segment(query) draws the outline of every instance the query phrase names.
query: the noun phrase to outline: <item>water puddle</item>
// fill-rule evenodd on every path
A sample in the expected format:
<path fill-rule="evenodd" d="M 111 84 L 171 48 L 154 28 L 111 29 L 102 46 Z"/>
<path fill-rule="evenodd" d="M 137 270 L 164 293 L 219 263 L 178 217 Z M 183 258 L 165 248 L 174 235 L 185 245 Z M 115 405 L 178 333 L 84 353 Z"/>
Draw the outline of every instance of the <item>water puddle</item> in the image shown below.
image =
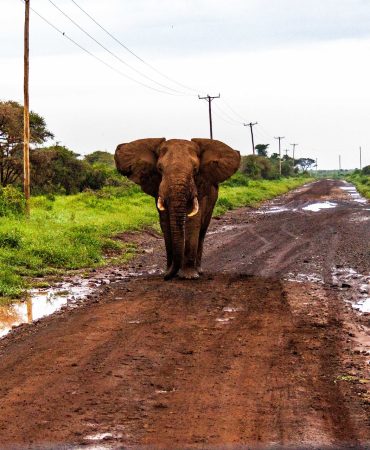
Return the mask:
<path fill-rule="evenodd" d="M 92 441 L 101 441 L 108 440 L 119 439 L 123 437 L 122 433 L 113 433 L 107 432 L 105 433 L 98 433 L 86 436 L 84 439 Z"/>
<path fill-rule="evenodd" d="M 66 305 L 73 306 L 83 299 L 93 291 L 93 287 L 89 281 L 81 279 L 79 283 L 67 282 L 57 284 L 51 288 L 41 289 L 33 289 L 29 291 L 28 296 L 24 302 L 18 302 L 7 305 L 0 306 L 0 338 L 6 335 L 14 327 L 24 323 L 30 323 L 41 318 L 49 315 L 59 310 Z"/>
<path fill-rule="evenodd" d="M 307 203 L 303 203 L 302 205 L 297 204 L 293 201 L 291 205 L 289 204 L 280 205 L 273 202 L 269 205 L 267 205 L 255 211 L 256 214 L 276 214 L 288 212 L 319 212 L 322 210 L 334 208 L 340 205 L 335 201 L 330 201 L 326 200 L 324 201 L 320 201 Z M 350 197 L 352 201 L 365 205 L 367 204 L 367 200 L 363 197 L 360 194 L 353 185 L 347 183 L 343 186 L 340 186 L 340 188 L 347 193 Z M 359 219 L 360 220 L 367 220 L 367 218 Z M 299 189 L 294 192 L 299 192 Z"/>
<path fill-rule="evenodd" d="M 170 389 L 156 389 L 155 392 L 157 394 L 166 394 L 171 393 L 177 391 L 173 388 L 168 388 Z"/>
<path fill-rule="evenodd" d="M 362 313 L 370 313 L 370 274 L 366 275 L 359 273 L 352 268 L 344 267 L 337 267 L 332 269 L 332 284 L 342 291 L 346 300 L 349 301 L 354 309 Z"/>
<path fill-rule="evenodd" d="M 349 194 L 353 201 L 363 204 L 367 204 L 367 200 L 363 197 L 360 194 L 354 186 L 348 183 L 346 183 L 345 186 L 341 186 L 340 188 L 348 194 Z"/>
<path fill-rule="evenodd" d="M 285 206 L 271 206 L 266 208 L 261 208 L 260 210 L 256 210 L 255 213 L 260 214 L 276 214 L 285 212 L 289 212 L 293 211 L 294 212 L 298 210 L 295 208 L 292 209 Z"/>
<path fill-rule="evenodd" d="M 227 306 L 222 309 L 223 312 L 232 313 L 237 312 L 242 310 L 242 308 L 237 307 Z"/>
<path fill-rule="evenodd" d="M 326 201 L 324 202 L 320 202 L 314 203 L 307 205 L 302 208 L 305 211 L 318 212 L 322 210 L 323 209 L 328 209 L 333 208 L 337 206 L 337 203 Z"/>
<path fill-rule="evenodd" d="M 235 318 L 236 317 L 228 317 L 226 318 L 216 318 L 216 322 L 223 323 L 227 323 Z"/>
<path fill-rule="evenodd" d="M 284 280 L 291 282 L 302 283 L 306 282 L 317 283 L 323 284 L 324 282 L 323 278 L 320 275 L 316 274 L 307 274 L 301 273 L 295 274 L 291 272 L 284 277 Z"/>
<path fill-rule="evenodd" d="M 69 281 L 58 283 L 51 287 L 39 289 L 31 289 L 23 302 L 18 301 L 7 305 L 0 305 L 0 339 L 10 332 L 11 329 L 25 323 L 30 323 L 54 313 L 66 306 L 70 308 L 77 307 L 79 303 L 96 290 L 100 286 L 108 285 L 113 282 L 125 280 L 136 277 L 159 274 L 163 272 L 157 266 L 152 266 L 148 270 L 135 272 L 131 269 L 126 269 L 112 268 L 107 271 L 94 272 L 86 279 L 79 276 L 71 277 Z M 140 320 L 131 320 L 130 324 L 139 324 Z"/>
<path fill-rule="evenodd" d="M 241 225 L 224 225 L 222 226 L 216 230 L 210 231 L 207 232 L 207 236 L 217 234 L 224 233 L 226 232 L 235 230 L 242 227 Z"/>

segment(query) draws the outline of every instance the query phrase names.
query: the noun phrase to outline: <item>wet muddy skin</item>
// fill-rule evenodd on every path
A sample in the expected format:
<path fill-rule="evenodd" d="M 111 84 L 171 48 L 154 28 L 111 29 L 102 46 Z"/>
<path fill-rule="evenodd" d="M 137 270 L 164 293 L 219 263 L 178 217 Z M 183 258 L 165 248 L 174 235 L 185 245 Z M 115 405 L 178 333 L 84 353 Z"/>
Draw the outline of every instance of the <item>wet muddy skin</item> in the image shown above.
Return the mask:
<path fill-rule="evenodd" d="M 0 448 L 169 448 L 366 448 L 370 442 L 369 343 L 369 315 L 366 311 L 369 294 L 369 205 L 361 200 L 351 186 L 339 181 L 322 180 L 299 189 L 265 205 L 259 210 L 245 208 L 231 212 L 212 222 L 203 260 L 205 273 L 199 281 L 174 280 L 164 283 L 160 274 L 165 262 L 162 238 L 152 233 L 122 235 L 121 240 L 136 240 L 143 250 L 130 267 L 112 269 L 96 276 L 109 280 L 76 307 L 68 307 L 33 324 L 18 327 L 0 341 Z"/>

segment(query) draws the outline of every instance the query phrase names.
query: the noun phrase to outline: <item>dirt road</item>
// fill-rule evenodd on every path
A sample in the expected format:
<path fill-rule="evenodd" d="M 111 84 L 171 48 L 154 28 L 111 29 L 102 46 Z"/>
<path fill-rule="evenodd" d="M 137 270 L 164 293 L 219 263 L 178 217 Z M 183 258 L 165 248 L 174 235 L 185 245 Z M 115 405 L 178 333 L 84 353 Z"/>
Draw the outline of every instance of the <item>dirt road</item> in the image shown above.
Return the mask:
<path fill-rule="evenodd" d="M 370 215 L 369 206 L 359 202 L 343 189 L 344 182 L 323 180 L 299 189 L 257 210 L 246 208 L 231 212 L 213 222 L 207 241 L 202 280 L 163 282 L 156 270 L 164 265 L 162 239 L 152 234 L 136 236 L 145 249 L 132 265 L 131 271 L 144 274 L 105 286 L 78 308 L 62 311 L 33 325 L 22 326 L 0 341 L 0 448 L 179 448 L 370 448 L 369 339 L 369 316 L 352 310 L 349 301 L 365 300 L 369 270 Z M 317 202 L 327 202 L 317 213 Z"/>

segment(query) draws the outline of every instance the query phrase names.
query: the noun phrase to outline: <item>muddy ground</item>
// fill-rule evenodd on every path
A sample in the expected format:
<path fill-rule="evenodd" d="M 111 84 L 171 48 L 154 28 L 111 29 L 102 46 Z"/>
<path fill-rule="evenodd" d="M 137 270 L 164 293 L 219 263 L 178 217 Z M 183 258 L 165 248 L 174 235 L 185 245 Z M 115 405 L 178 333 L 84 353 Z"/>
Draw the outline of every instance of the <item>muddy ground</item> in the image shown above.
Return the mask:
<path fill-rule="evenodd" d="M 204 256 L 205 275 L 198 281 L 163 281 L 159 272 L 165 263 L 162 239 L 155 234 L 125 235 L 122 239 L 136 240 L 144 248 L 128 270 L 140 276 L 122 278 L 120 269 L 111 270 L 111 283 L 103 286 L 78 308 L 67 308 L 34 324 L 18 327 L 0 342 L 0 448 L 109 448 L 218 448 L 370 448 L 369 337 L 370 315 L 355 311 L 349 303 L 365 299 L 369 270 L 370 214 L 369 205 L 357 202 L 343 189 L 344 182 L 323 180 L 301 188 L 257 210 L 246 208 L 230 212 L 212 223 Z M 322 201 L 332 202 L 333 207 L 315 212 L 303 208 Z"/>

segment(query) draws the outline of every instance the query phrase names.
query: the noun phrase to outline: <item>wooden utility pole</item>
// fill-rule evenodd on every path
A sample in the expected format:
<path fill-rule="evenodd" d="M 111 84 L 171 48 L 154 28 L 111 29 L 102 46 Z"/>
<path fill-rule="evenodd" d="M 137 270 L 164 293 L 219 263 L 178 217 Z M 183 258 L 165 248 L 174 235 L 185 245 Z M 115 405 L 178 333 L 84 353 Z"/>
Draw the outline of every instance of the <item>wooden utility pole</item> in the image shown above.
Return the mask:
<path fill-rule="evenodd" d="M 293 146 L 292 156 L 293 160 L 293 169 L 295 166 L 295 147 L 299 144 L 297 143 L 293 143 L 289 145 Z"/>
<path fill-rule="evenodd" d="M 256 123 L 249 122 L 251 123 L 246 123 L 242 124 L 245 126 L 249 126 L 250 128 L 251 136 L 252 146 L 252 150 L 254 156 L 255 154 L 255 147 L 254 143 L 253 126 L 259 123 L 255 122 Z"/>
<path fill-rule="evenodd" d="M 26 204 L 26 216 L 30 217 L 30 173 L 29 152 L 30 132 L 29 109 L 29 26 L 30 4 L 30 0 L 25 0 L 25 14 L 24 37 L 24 144 L 23 148 L 24 172 L 24 192 Z"/>
<path fill-rule="evenodd" d="M 285 138 L 286 137 L 277 136 L 279 137 L 275 137 L 279 142 L 279 174 L 281 177 L 282 172 L 281 155 L 281 140 Z"/>
<path fill-rule="evenodd" d="M 208 95 L 205 97 L 200 97 L 198 94 L 198 98 L 200 99 L 204 99 L 208 101 L 209 113 L 209 117 L 210 135 L 210 139 L 213 139 L 213 135 L 212 120 L 212 115 L 211 104 L 212 100 L 216 98 L 220 98 L 220 94 L 217 96 L 212 96 Z"/>

